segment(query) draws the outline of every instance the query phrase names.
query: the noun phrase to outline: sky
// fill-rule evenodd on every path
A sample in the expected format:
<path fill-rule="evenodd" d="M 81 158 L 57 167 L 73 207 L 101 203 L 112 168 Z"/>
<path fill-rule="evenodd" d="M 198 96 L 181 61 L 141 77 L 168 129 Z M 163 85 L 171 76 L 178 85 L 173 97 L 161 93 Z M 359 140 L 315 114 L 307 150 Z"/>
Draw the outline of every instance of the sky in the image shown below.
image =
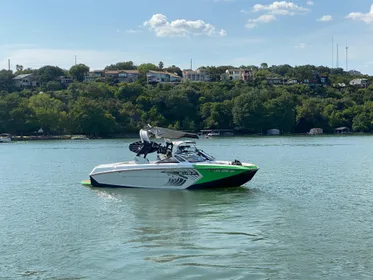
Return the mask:
<path fill-rule="evenodd" d="M 68 70 L 74 64 L 76 55 L 77 63 L 84 63 L 92 69 L 101 69 L 108 65 L 122 61 L 132 60 L 135 64 L 164 62 L 165 67 L 175 65 L 183 69 L 191 67 L 229 65 L 235 66 L 246 65 L 260 65 L 263 61 L 270 65 L 289 64 L 293 66 L 308 64 L 337 67 L 337 43 L 339 52 L 338 66 L 346 69 L 346 44 L 348 48 L 348 70 L 353 69 L 369 74 L 373 74 L 373 0 L 297 0 L 289 1 L 255 0 L 141 0 L 134 1 L 124 0 L 66 0 L 62 1 L 40 0 L 0 0 L 0 69 L 8 68 L 8 58 L 13 70 L 18 63 L 26 68 L 38 68 L 45 65 L 55 65 Z"/>

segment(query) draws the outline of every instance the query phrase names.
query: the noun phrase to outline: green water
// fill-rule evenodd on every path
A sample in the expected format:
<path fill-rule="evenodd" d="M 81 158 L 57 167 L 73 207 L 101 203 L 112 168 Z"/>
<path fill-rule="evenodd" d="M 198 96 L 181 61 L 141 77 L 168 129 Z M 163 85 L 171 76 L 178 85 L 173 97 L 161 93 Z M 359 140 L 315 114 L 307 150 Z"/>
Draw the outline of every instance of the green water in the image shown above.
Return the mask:
<path fill-rule="evenodd" d="M 128 150 L 129 140 L 49 141 L 1 144 L 0 193 L 0 279 L 373 279 L 373 137 L 294 137 L 240 138 L 199 140 L 199 146 L 220 159 L 250 161 L 262 168 L 245 188 L 213 191 L 170 191 L 125 189 L 117 190 L 98 190 L 80 185 L 95 165 L 131 159 L 132 155 Z"/>

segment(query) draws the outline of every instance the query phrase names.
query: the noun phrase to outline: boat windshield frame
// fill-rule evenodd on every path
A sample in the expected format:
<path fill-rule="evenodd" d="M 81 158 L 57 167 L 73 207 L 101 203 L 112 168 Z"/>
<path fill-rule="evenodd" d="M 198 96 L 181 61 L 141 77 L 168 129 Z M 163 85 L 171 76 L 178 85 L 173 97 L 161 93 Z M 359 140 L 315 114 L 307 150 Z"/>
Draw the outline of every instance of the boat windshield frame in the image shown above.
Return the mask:
<path fill-rule="evenodd" d="M 192 163 L 209 161 L 213 161 L 216 159 L 202 150 L 201 150 L 196 147 L 196 142 L 192 141 L 186 141 L 184 142 L 174 143 L 175 150 L 173 154 L 173 158 L 180 162 L 188 162 Z"/>

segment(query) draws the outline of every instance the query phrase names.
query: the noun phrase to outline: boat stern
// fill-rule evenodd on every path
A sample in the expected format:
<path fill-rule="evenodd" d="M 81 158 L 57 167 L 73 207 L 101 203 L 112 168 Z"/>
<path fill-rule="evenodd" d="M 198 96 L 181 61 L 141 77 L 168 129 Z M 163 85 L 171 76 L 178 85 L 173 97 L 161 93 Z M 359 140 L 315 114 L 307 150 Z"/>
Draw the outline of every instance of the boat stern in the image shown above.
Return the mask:
<path fill-rule="evenodd" d="M 239 187 L 252 180 L 252 179 L 260 168 L 256 165 L 251 163 L 229 162 L 215 162 L 212 164 L 196 164 L 195 167 L 198 172 L 202 175 L 201 179 L 193 185 L 188 188 L 189 189 L 214 188 L 218 188 Z"/>

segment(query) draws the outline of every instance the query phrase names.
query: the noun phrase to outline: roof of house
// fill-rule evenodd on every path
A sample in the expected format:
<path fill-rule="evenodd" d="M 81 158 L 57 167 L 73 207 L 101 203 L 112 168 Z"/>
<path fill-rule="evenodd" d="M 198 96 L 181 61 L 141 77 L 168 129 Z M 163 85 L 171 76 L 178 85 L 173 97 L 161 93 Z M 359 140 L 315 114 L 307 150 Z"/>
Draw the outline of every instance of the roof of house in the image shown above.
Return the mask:
<path fill-rule="evenodd" d="M 137 70 L 107 70 L 106 69 L 105 74 L 117 74 L 122 73 L 135 74 L 139 74 L 139 71 Z"/>
<path fill-rule="evenodd" d="M 163 71 L 149 70 L 148 73 L 152 73 L 163 74 L 169 75 L 171 74 Z"/>
<path fill-rule="evenodd" d="M 369 80 L 362 78 L 364 79 L 360 78 L 356 78 L 358 79 L 354 79 L 349 82 L 351 83 L 355 83 L 360 84 L 364 81 L 368 81 Z"/>
<path fill-rule="evenodd" d="M 19 74 L 21 75 L 17 75 L 14 79 L 14 80 L 18 80 L 23 79 L 32 75 L 33 74 Z"/>
<path fill-rule="evenodd" d="M 231 68 L 233 69 L 227 69 L 226 71 L 232 72 L 233 71 L 248 72 L 253 70 L 249 69 L 237 69 Z"/>
<path fill-rule="evenodd" d="M 174 73 L 166 73 L 173 77 L 180 78 L 182 78 L 180 76 Z"/>

